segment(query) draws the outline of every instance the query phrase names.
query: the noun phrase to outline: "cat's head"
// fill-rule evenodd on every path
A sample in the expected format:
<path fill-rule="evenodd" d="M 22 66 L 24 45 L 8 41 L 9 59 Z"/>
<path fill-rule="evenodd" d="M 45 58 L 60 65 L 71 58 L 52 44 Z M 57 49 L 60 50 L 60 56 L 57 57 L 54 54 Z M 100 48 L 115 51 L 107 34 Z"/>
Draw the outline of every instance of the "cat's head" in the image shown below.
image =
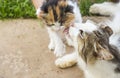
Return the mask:
<path fill-rule="evenodd" d="M 67 0 L 46 0 L 46 2 L 44 2 L 41 8 L 41 12 L 42 10 L 40 17 L 43 21 L 44 19 L 44 23 L 45 22 L 47 26 L 55 26 L 56 24 L 60 26 L 64 26 L 68 27 L 74 19 L 73 6 L 69 5 L 68 6 Z"/>
<path fill-rule="evenodd" d="M 105 27 L 103 26 L 99 28 L 99 29 L 92 32 L 86 32 L 82 30 L 80 30 L 80 32 L 78 36 L 78 50 L 79 54 L 86 63 L 91 63 L 91 64 L 96 62 L 98 60 L 112 60 L 114 58 L 110 51 L 109 44 L 110 46 L 109 42 L 109 38 L 112 34 L 113 32 L 110 27 L 106 26 Z"/>

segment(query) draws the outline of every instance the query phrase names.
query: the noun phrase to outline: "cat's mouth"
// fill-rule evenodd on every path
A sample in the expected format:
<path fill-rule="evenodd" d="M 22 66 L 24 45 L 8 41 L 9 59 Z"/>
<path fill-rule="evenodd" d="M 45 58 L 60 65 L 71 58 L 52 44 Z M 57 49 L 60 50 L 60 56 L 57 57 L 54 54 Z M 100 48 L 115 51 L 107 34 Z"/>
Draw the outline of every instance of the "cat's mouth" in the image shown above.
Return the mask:
<path fill-rule="evenodd" d="M 64 27 L 66 28 L 63 30 L 63 34 L 64 33 L 68 35 L 69 35 L 69 28 L 72 27 L 74 27 L 74 23 L 72 23 L 68 26 L 70 27 Z"/>

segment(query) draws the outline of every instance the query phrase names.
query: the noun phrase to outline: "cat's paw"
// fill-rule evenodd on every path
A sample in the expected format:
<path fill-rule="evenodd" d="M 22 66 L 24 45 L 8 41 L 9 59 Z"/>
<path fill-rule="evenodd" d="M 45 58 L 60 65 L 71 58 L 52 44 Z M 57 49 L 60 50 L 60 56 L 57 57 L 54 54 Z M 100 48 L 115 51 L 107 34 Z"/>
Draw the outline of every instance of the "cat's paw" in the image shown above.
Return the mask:
<path fill-rule="evenodd" d="M 51 41 L 48 46 L 48 47 L 52 52 L 55 48 L 55 46 Z"/>
<path fill-rule="evenodd" d="M 101 14 L 99 12 L 100 8 L 99 4 L 92 4 L 94 5 L 90 6 L 90 8 L 89 12 L 95 14 Z"/>
<path fill-rule="evenodd" d="M 107 16 L 115 14 L 113 13 L 116 12 L 116 8 L 114 4 L 107 2 L 103 2 L 105 3 L 98 4 L 94 4 L 91 6 L 90 7 L 90 11 L 89 9 L 90 13 L 94 14 L 98 14 Z"/>
<path fill-rule="evenodd" d="M 76 60 L 64 58 L 59 58 L 55 61 L 55 65 L 60 68 L 67 68 L 72 66 L 76 64 Z"/>

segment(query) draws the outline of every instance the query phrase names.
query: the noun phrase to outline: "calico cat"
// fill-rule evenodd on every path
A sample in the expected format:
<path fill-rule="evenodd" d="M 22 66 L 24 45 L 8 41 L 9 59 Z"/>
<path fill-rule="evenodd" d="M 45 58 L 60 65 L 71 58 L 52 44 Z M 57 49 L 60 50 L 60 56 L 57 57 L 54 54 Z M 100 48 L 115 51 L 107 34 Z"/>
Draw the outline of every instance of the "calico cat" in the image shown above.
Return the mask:
<path fill-rule="evenodd" d="M 66 30 L 68 31 L 69 27 L 72 26 L 73 22 L 77 22 L 81 23 L 82 21 L 80 11 L 78 5 L 78 1 L 76 0 L 47 0 L 43 3 L 42 7 L 39 8 L 41 13 L 40 16 L 40 17 L 44 22 L 46 26 L 47 30 L 48 28 L 48 33 L 50 38 L 50 42 L 48 46 L 48 47 L 50 50 L 54 50 L 54 54 L 57 56 L 62 56 L 65 52 L 65 45 L 62 40 L 59 34 L 58 35 L 58 31 L 63 29 L 63 30 L 67 31 Z M 69 40 L 68 45 L 72 45 L 72 42 L 66 34 L 66 38 L 68 42 Z"/>

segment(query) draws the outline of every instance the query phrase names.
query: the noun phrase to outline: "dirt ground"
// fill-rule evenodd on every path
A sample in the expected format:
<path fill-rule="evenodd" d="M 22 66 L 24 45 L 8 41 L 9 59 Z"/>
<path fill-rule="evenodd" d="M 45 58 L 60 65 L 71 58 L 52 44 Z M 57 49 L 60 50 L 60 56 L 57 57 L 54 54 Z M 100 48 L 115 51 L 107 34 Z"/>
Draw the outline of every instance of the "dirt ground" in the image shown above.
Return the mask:
<path fill-rule="evenodd" d="M 46 30 L 46 29 L 41 27 L 40 24 L 39 20 L 35 19 L 17 19 L 15 20 L 10 20 L 0 21 L 0 78 L 84 78 L 83 75 L 82 71 L 79 69 L 78 69 L 77 65 L 73 67 L 65 69 L 61 69 L 56 67 L 54 63 L 54 62 L 56 58 L 52 52 L 47 48 L 49 41 L 48 34 Z M 89 18 L 97 22 L 99 22 L 104 19 L 107 19 L 104 17 L 84 17 L 85 20 Z M 69 52 L 71 50 L 69 46 L 68 49 Z"/>

